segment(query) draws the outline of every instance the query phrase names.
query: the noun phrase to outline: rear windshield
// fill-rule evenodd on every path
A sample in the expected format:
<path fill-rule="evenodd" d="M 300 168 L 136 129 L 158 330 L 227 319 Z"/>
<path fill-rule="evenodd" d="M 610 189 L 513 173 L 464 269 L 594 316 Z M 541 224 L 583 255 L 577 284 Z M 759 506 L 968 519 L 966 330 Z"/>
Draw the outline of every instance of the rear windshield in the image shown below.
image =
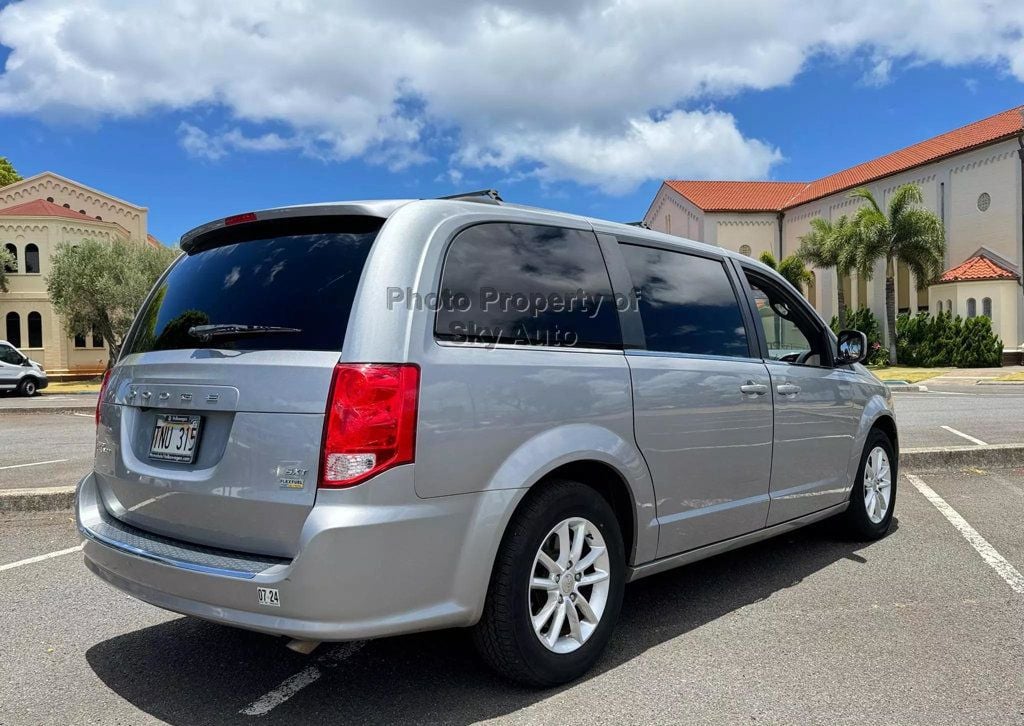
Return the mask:
<path fill-rule="evenodd" d="M 141 312 L 124 354 L 164 350 L 206 348 L 341 351 L 358 280 L 382 221 L 375 218 L 315 218 L 267 223 L 252 223 L 219 231 L 215 246 L 204 246 L 180 259 L 155 291 L 147 306 Z M 193 327 L 207 325 L 272 326 L 299 330 L 265 334 L 213 336 L 205 342 L 188 330 Z"/>

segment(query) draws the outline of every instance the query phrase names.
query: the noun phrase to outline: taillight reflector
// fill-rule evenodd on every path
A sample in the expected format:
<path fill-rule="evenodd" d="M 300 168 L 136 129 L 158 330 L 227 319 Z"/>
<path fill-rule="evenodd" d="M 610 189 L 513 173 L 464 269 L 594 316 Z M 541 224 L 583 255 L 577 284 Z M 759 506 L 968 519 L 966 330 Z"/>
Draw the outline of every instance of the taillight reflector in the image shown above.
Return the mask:
<path fill-rule="evenodd" d="M 95 420 L 97 427 L 100 420 L 100 414 L 101 408 L 107 388 L 112 369 L 107 369 L 104 373 L 97 401 L 95 413 Z"/>
<path fill-rule="evenodd" d="M 325 418 L 319 487 L 338 488 L 354 486 L 389 468 L 414 461 L 419 382 L 419 368 L 411 364 L 340 364 L 335 367 Z"/>

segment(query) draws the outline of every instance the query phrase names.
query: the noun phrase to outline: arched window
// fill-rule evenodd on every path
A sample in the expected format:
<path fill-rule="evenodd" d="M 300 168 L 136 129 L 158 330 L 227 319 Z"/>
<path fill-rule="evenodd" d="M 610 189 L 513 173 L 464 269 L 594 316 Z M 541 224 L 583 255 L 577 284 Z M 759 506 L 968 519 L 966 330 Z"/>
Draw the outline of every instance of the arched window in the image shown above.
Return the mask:
<path fill-rule="evenodd" d="M 18 258 L 17 247 L 13 244 L 9 243 L 5 245 L 5 249 L 10 253 L 14 260 L 13 263 L 6 266 L 6 272 L 13 273 L 17 273 L 18 269 L 17 256 Z"/>
<path fill-rule="evenodd" d="M 992 301 L 990 297 L 985 297 L 982 301 L 982 315 L 987 316 L 991 321 L 992 317 Z"/>
<path fill-rule="evenodd" d="M 29 243 L 25 249 L 25 273 L 39 273 L 40 271 L 39 251 L 37 245 Z"/>
<path fill-rule="evenodd" d="M 946 312 L 952 315 L 954 311 L 953 310 L 952 303 L 951 299 L 947 299 L 946 302 Z"/>
<path fill-rule="evenodd" d="M 972 318 L 976 317 L 977 313 L 976 307 L 976 302 L 975 298 L 968 298 L 966 303 L 967 311 L 967 317 Z"/>
<path fill-rule="evenodd" d="M 750 245 L 744 244 L 739 247 L 739 253 L 748 257 L 752 255 L 752 249 Z"/>
<path fill-rule="evenodd" d="M 937 314 L 941 314 L 943 311 L 943 304 L 941 300 L 940 300 L 938 301 L 937 302 Z"/>
<path fill-rule="evenodd" d="M 15 312 L 9 312 L 6 316 L 6 340 L 13 346 L 17 348 L 21 348 L 20 315 Z"/>
<path fill-rule="evenodd" d="M 87 348 L 86 336 L 80 333 L 74 334 L 74 348 Z"/>
<path fill-rule="evenodd" d="M 102 348 L 104 345 L 104 340 L 101 334 L 94 328 L 92 330 L 92 342 L 94 348 Z"/>
<path fill-rule="evenodd" d="M 28 337 L 28 348 L 43 348 L 42 322 L 41 313 L 33 311 L 29 313 L 27 317 Z"/>

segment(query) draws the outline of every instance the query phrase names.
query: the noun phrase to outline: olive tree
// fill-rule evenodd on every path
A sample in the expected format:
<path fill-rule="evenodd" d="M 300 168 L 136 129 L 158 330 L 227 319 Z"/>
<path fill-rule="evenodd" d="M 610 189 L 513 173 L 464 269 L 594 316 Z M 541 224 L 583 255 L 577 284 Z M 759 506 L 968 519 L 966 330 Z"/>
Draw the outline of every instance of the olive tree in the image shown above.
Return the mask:
<path fill-rule="evenodd" d="M 133 319 L 155 282 L 177 255 L 177 251 L 162 246 L 158 248 L 132 241 L 117 240 L 112 243 L 88 240 L 76 245 L 59 244 L 51 262 L 51 271 L 47 279 L 47 286 L 51 300 L 69 335 L 82 335 L 94 329 L 109 345 L 108 367 L 116 361 Z"/>

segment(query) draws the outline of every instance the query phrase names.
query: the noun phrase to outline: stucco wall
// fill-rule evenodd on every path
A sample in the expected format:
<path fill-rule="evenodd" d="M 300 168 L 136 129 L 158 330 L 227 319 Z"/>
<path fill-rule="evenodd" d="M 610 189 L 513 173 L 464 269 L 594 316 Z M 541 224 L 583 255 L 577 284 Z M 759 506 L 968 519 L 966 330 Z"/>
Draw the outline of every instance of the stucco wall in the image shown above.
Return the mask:
<path fill-rule="evenodd" d="M 758 213 L 736 214 L 708 213 L 705 217 L 705 229 L 713 232 L 713 240 L 717 245 L 739 253 L 744 244 L 750 247 L 750 256 L 757 259 L 765 250 L 777 256 L 778 219 L 775 213 Z"/>

